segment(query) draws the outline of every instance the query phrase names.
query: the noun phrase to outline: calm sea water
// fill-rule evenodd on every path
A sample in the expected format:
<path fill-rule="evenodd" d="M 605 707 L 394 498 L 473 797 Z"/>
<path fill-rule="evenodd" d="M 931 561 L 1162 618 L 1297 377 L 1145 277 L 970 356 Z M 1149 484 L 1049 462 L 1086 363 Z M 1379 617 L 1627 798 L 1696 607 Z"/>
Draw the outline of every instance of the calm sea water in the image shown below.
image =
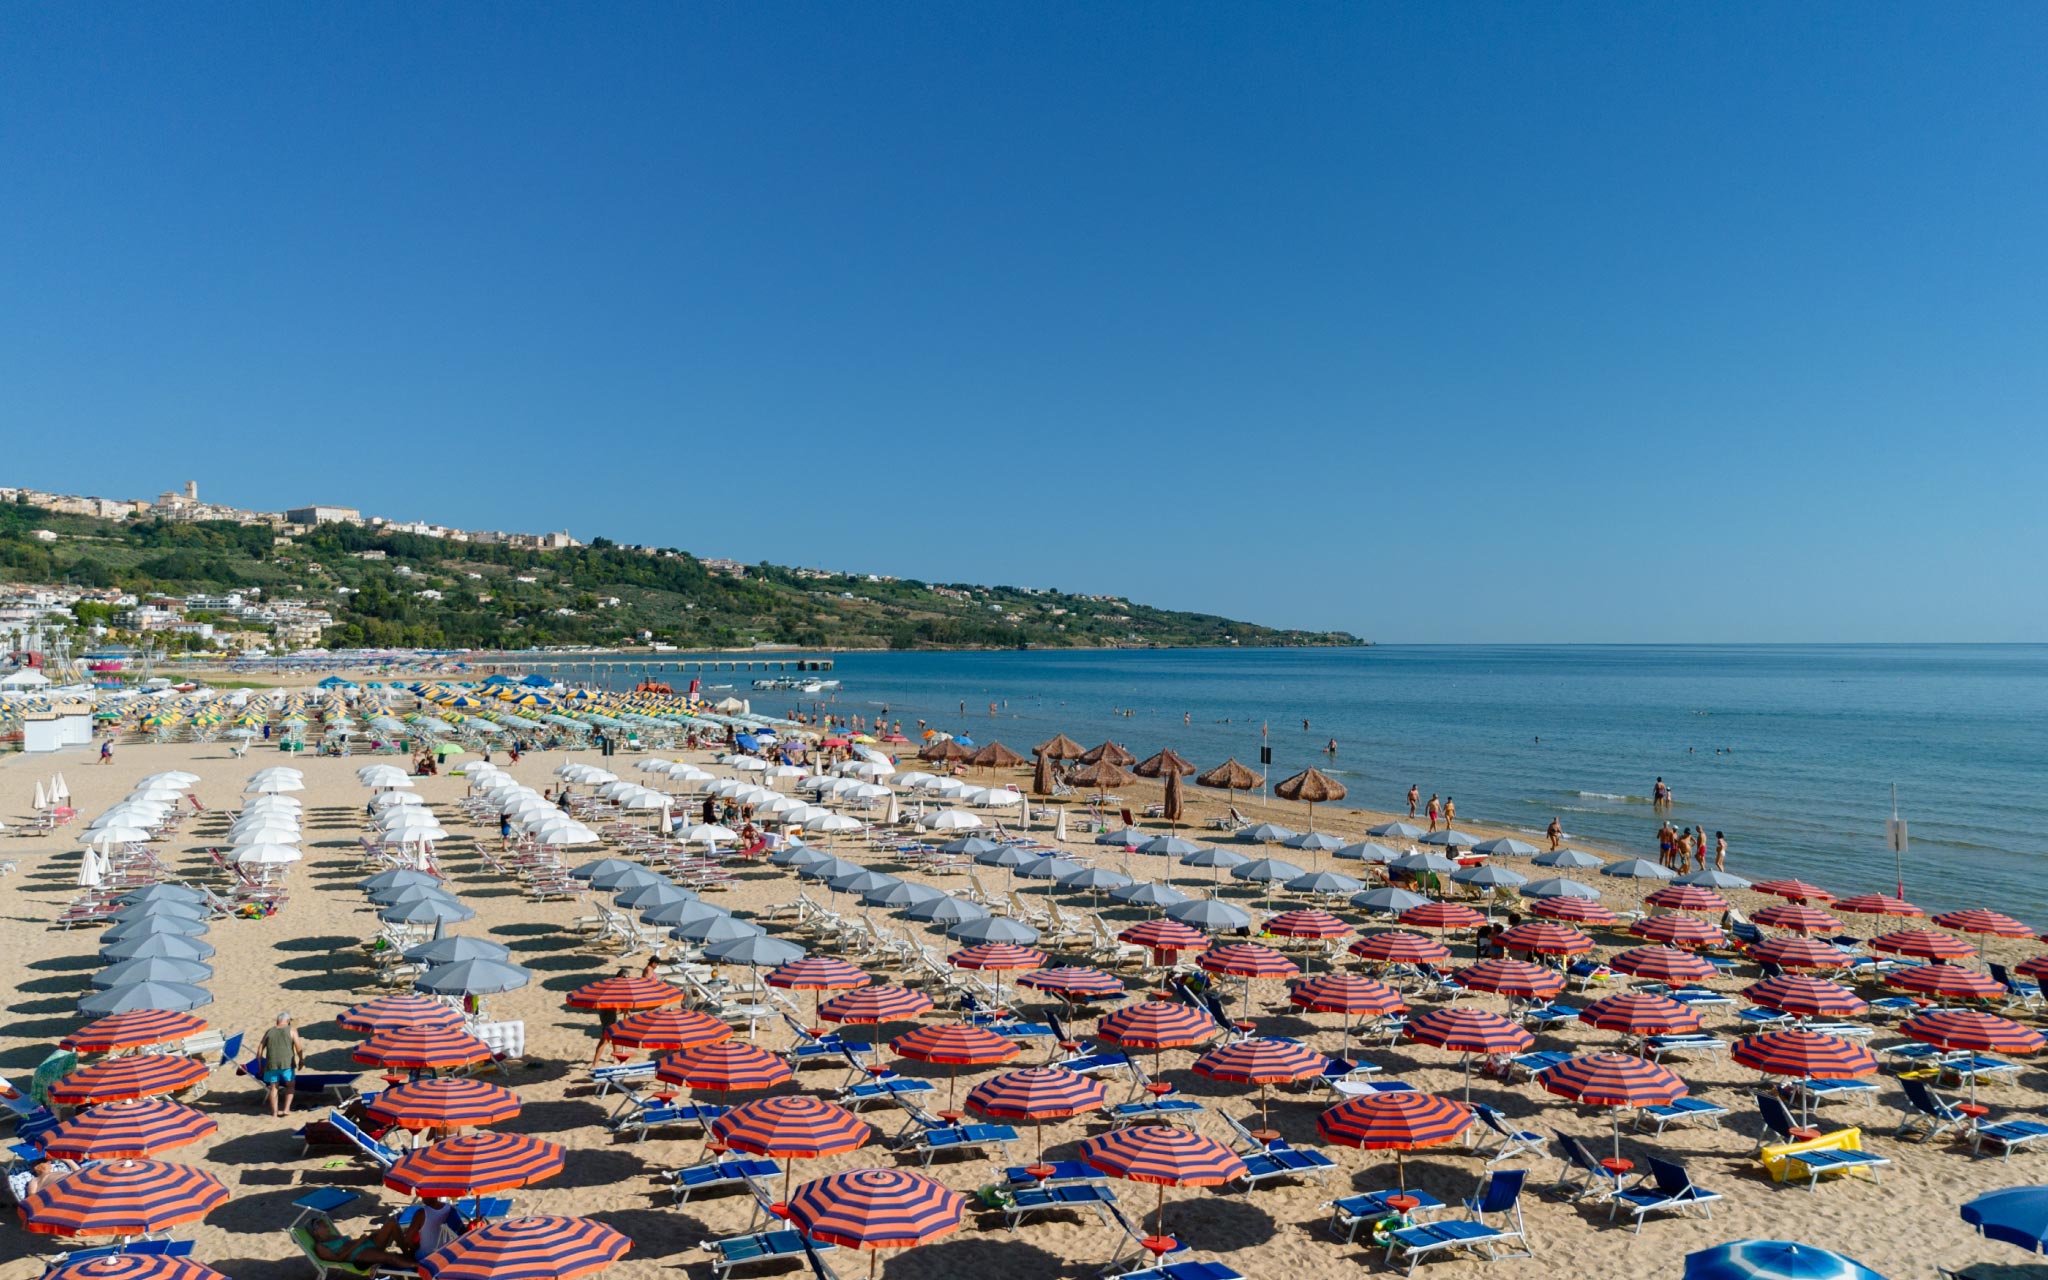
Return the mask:
<path fill-rule="evenodd" d="M 1169 745 L 1205 769 L 1232 754 L 1257 769 L 1262 725 L 1269 726 L 1273 781 L 1313 763 L 1346 783 L 1352 805 L 1404 809 L 1407 786 L 1455 797 L 1460 821 L 1540 832 L 1555 814 L 1572 837 L 1606 848 L 1654 855 L 1653 781 L 1661 775 L 1676 791 L 1675 820 L 1728 835 L 1731 869 L 1752 877 L 1800 875 L 1841 893 L 1890 889 L 1895 873 L 1883 836 L 1892 783 L 1911 827 L 1906 896 L 1931 909 L 1992 904 L 2048 927 L 2048 646 L 1384 647 L 1347 650 L 1224 650 L 845 654 L 835 664 L 845 688 L 831 699 L 750 690 L 745 676 L 728 676 L 759 711 L 779 714 L 798 706 L 903 719 L 1004 742 L 1021 751 L 1060 730 L 1089 745 L 1111 737 L 1142 756 Z"/>

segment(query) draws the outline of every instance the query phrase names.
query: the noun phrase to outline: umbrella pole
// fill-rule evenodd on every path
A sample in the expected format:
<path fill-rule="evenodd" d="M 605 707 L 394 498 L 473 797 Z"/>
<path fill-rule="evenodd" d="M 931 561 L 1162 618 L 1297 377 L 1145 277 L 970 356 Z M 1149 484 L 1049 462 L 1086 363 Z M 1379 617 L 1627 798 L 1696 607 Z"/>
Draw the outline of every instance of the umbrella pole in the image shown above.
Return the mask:
<path fill-rule="evenodd" d="M 1155 1225 L 1156 1233 L 1161 1236 L 1165 1236 L 1163 1216 L 1164 1196 L 1165 1185 L 1163 1181 L 1159 1186 L 1157 1207 L 1155 1217 Z"/>
<path fill-rule="evenodd" d="M 1613 1157 L 1618 1161 L 1620 1157 L 1619 1139 L 1620 1135 L 1620 1122 L 1621 1108 L 1612 1108 L 1613 1134 Z"/>

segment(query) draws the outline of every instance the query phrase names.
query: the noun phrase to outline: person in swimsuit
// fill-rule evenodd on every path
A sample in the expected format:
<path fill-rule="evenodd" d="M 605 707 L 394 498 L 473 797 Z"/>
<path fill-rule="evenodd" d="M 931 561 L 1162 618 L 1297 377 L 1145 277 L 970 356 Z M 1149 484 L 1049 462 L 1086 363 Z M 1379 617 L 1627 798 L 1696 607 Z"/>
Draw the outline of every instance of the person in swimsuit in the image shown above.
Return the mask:
<path fill-rule="evenodd" d="M 266 1099 L 270 1114 L 275 1118 L 289 1114 L 294 1100 L 296 1071 L 303 1065 L 304 1046 L 292 1022 L 292 1015 L 287 1011 L 277 1014 L 273 1027 L 265 1032 L 262 1041 L 261 1079 L 266 1089 Z M 282 1104 L 280 1108 L 280 1089 L 282 1093 Z"/>
<path fill-rule="evenodd" d="M 1551 851 L 1556 852 L 1561 846 L 1562 831 L 1560 819 L 1554 815 L 1547 829 L 1547 833 Z"/>
<path fill-rule="evenodd" d="M 1416 816 L 1419 797 L 1419 784 L 1412 785 L 1407 796 L 1408 814 L 1411 819 Z"/>
<path fill-rule="evenodd" d="M 1725 869 L 1725 860 L 1727 844 L 1722 833 L 1718 831 L 1715 834 L 1715 867 L 1716 871 Z"/>
<path fill-rule="evenodd" d="M 1439 800 L 1433 793 L 1428 802 L 1426 811 L 1429 831 L 1434 832 L 1437 828 L 1439 809 Z"/>
<path fill-rule="evenodd" d="M 373 1266 L 411 1271 L 416 1264 L 412 1253 L 394 1248 L 405 1244 L 404 1237 L 394 1222 L 386 1222 L 370 1235 L 358 1238 L 349 1237 L 326 1218 L 315 1218 L 307 1229 L 314 1243 L 314 1254 L 322 1260 L 365 1268 Z"/>
<path fill-rule="evenodd" d="M 1444 825 L 1447 830 L 1453 825 L 1455 814 L 1455 803 L 1453 798 L 1446 796 L 1443 808 Z"/>

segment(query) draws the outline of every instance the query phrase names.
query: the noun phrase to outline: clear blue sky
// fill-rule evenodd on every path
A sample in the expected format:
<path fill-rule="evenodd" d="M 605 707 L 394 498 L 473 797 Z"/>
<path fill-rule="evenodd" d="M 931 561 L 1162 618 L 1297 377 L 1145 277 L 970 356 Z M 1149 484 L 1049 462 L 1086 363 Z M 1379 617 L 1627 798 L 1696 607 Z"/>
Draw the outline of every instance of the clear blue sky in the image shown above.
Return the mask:
<path fill-rule="evenodd" d="M 1171 4 L 1088 5 L 8 4 L 0 9 L 0 429 L 6 482 L 134 496 L 195 477 L 209 498 L 271 508 L 317 500 L 464 525 L 569 530 L 747 559 L 1089 590 L 1394 640 L 2048 640 L 2043 479 L 2048 479 L 2048 11 L 2036 4 Z"/>

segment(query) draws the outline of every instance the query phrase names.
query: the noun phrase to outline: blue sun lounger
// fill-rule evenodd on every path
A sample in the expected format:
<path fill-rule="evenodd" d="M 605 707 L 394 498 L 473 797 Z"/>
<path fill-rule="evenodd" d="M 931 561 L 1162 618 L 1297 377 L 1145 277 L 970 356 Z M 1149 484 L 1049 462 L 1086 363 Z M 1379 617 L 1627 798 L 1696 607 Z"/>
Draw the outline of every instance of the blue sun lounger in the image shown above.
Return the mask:
<path fill-rule="evenodd" d="M 1404 1191 L 1390 1190 L 1350 1196 L 1326 1202 L 1320 1207 L 1331 1208 L 1333 1212 L 1328 1227 L 1331 1235 L 1348 1243 L 1354 1242 L 1360 1226 L 1402 1216 L 1387 1203 L 1388 1197 L 1402 1194 L 1418 1202 L 1406 1215 L 1412 1222 L 1424 1215 L 1442 1211 L 1448 1206 L 1421 1189 L 1409 1189 Z"/>
<path fill-rule="evenodd" d="M 631 1107 L 605 1120 L 606 1131 L 615 1134 L 636 1134 L 639 1141 L 644 1141 L 652 1128 L 694 1125 L 704 1129 L 731 1109 L 723 1105 L 690 1103 L 650 1103 Z"/>
<path fill-rule="evenodd" d="M 685 1203 L 695 1192 L 740 1187 L 758 1190 L 755 1180 L 775 1177 L 780 1168 L 771 1160 L 730 1157 L 673 1170 L 662 1171 L 656 1176 L 671 1183 L 674 1203 Z"/>
<path fill-rule="evenodd" d="M 1043 1166 L 1009 1166 L 1004 1172 L 1006 1183 L 1012 1188 L 1045 1186 L 1062 1183 L 1107 1181 L 1105 1176 L 1080 1161 L 1049 1161 Z M 1050 1171 L 1043 1177 L 1036 1176 L 1030 1169 L 1042 1167 Z"/>
<path fill-rule="evenodd" d="M 1634 1183 L 1621 1189 L 1609 1198 L 1611 1221 L 1620 1208 L 1627 1208 L 1634 1216 L 1634 1233 L 1640 1233 L 1645 1215 L 1654 1212 L 1680 1212 L 1693 1207 L 1699 1208 L 1711 1220 L 1711 1204 L 1723 1197 L 1696 1185 L 1681 1164 L 1651 1156 L 1647 1162 L 1647 1171 Z"/>
<path fill-rule="evenodd" d="M 767 1262 L 807 1257 L 806 1241 L 793 1227 L 779 1230 L 755 1233 L 701 1242 L 700 1247 L 712 1256 L 711 1273 L 722 1280 L 736 1268 Z M 830 1243 L 812 1241 L 808 1251 L 825 1252 L 835 1248 Z"/>
<path fill-rule="evenodd" d="M 1519 1198 L 1526 1178 L 1526 1170 L 1495 1169 L 1487 1175 L 1480 1192 L 1465 1203 L 1472 1216 L 1415 1225 L 1390 1232 L 1384 1256 L 1390 1264 L 1397 1249 L 1407 1255 L 1409 1274 L 1423 1257 L 1436 1253 L 1467 1249 L 1482 1251 L 1489 1261 L 1503 1255 L 1499 1246 L 1511 1243 L 1519 1246 L 1505 1256 L 1530 1256 Z M 1500 1218 L 1498 1225 L 1489 1219 Z"/>
<path fill-rule="evenodd" d="M 630 1086 L 634 1083 L 654 1078 L 658 1067 L 657 1060 L 650 1060 L 610 1064 L 590 1070 L 590 1080 L 597 1085 L 597 1096 L 604 1096 L 615 1089 L 630 1091 Z"/>
<path fill-rule="evenodd" d="M 1661 1135 L 1667 1126 L 1674 1124 L 1702 1123 L 1719 1129 L 1721 1118 L 1729 1114 L 1728 1108 L 1697 1097 L 1681 1097 L 1666 1105 L 1650 1105 L 1639 1109 L 1635 1127 L 1640 1130 L 1645 1123 L 1654 1123 L 1656 1134 Z"/>
<path fill-rule="evenodd" d="M 1211 1261 L 1183 1261 L 1148 1267 L 1142 1270 L 1121 1273 L 1117 1280 L 1245 1280 L 1241 1273 L 1223 1263 Z"/>
<path fill-rule="evenodd" d="M 1072 1182 L 1021 1187 L 1011 1192 L 1011 1202 L 1003 1208 L 1008 1227 L 1014 1234 L 1023 1218 L 1037 1213 L 1067 1209 L 1090 1209 L 1107 1225 L 1106 1207 L 1118 1202 L 1114 1192 L 1106 1183 L 1088 1182 Z"/>
<path fill-rule="evenodd" d="M 879 1103 L 893 1103 L 898 1096 L 911 1096 L 935 1092 L 936 1086 L 929 1080 L 892 1074 L 861 1081 L 847 1085 L 836 1094 L 834 1100 L 840 1105 L 854 1111 Z"/>
<path fill-rule="evenodd" d="M 1999 1146 L 2003 1160 L 2008 1160 L 2014 1150 L 2048 1137 L 2048 1125 L 2028 1120 L 2011 1120 L 1989 1125 L 1979 1125 L 1971 1133 L 1973 1154 L 1981 1153 L 1983 1146 L 1987 1141 Z"/>

